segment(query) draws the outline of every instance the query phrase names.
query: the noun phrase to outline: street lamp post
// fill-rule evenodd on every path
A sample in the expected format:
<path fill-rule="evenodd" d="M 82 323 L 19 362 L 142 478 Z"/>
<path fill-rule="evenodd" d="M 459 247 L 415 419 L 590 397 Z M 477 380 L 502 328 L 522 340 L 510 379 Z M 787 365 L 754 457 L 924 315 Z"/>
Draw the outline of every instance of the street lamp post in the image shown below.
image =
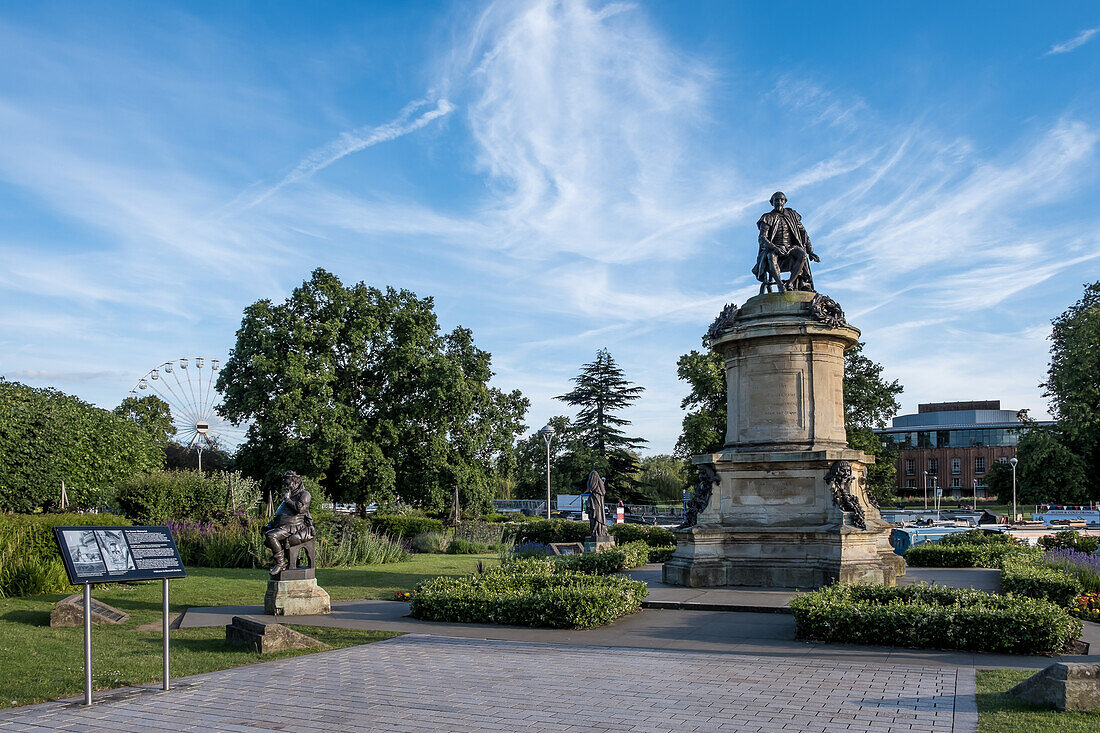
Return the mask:
<path fill-rule="evenodd" d="M 547 449 L 546 475 L 547 479 L 547 485 L 546 518 L 550 520 L 550 505 L 551 497 L 550 492 L 551 488 L 550 481 L 550 447 L 555 431 L 551 424 L 549 423 L 539 430 L 546 443 Z"/>
<path fill-rule="evenodd" d="M 924 474 L 924 511 L 927 512 L 928 510 L 928 483 L 929 471 L 925 469 Z"/>
<path fill-rule="evenodd" d="M 974 495 L 973 506 L 973 510 L 977 512 L 978 504 L 978 496 L 977 492 L 978 488 L 978 480 L 976 477 L 973 481 Z"/>
<path fill-rule="evenodd" d="M 1014 456 L 1009 462 L 1012 468 L 1013 490 L 1013 507 L 1011 523 L 1015 523 L 1017 519 L 1017 510 L 1016 487 L 1016 470 L 1017 460 Z"/>
<path fill-rule="evenodd" d="M 935 501 L 936 521 L 940 521 L 940 490 L 938 486 L 938 476 L 933 476 L 933 489 Z"/>

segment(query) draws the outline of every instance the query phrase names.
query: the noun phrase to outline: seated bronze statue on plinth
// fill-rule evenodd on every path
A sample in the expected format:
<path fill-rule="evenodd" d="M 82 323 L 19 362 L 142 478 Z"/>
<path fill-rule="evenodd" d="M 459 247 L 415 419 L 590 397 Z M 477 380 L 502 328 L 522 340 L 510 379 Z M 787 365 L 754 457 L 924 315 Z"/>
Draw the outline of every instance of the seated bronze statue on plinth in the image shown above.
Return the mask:
<path fill-rule="evenodd" d="M 780 293 L 791 290 L 815 292 L 809 262 L 820 262 L 820 258 L 814 254 L 808 233 L 804 227 L 800 216 L 796 211 L 785 207 L 787 199 L 783 192 L 775 192 L 770 200 L 773 210 L 764 214 L 757 223 L 759 232 L 758 239 L 759 247 L 757 261 L 751 273 L 761 282 L 760 293 L 770 292 L 774 285 Z M 782 281 L 781 272 L 791 273 L 787 281 Z"/>
<path fill-rule="evenodd" d="M 289 469 L 283 476 L 284 498 L 271 521 L 262 529 L 265 544 L 272 552 L 274 561 L 270 573 L 274 577 L 292 565 L 288 558 L 293 558 L 295 566 L 300 546 L 305 545 L 310 569 L 314 566 L 313 541 L 315 534 L 312 518 L 309 510 L 311 495 L 304 487 L 302 477 Z"/>

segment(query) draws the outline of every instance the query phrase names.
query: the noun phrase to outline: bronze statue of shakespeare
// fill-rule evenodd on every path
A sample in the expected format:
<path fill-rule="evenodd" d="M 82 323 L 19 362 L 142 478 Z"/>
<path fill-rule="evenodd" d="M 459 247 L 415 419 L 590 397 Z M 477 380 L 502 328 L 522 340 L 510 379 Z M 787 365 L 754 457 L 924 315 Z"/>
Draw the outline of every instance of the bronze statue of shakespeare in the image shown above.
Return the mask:
<path fill-rule="evenodd" d="M 296 555 L 297 551 L 291 552 L 292 548 L 310 541 L 316 536 L 309 508 L 312 495 L 304 489 L 302 477 L 292 471 L 287 471 L 283 477 L 284 498 L 271 520 L 262 530 L 266 546 L 271 549 L 274 560 L 270 573 L 273 577 L 289 567 L 287 554 Z"/>
<path fill-rule="evenodd" d="M 760 293 L 769 292 L 774 284 L 780 292 L 795 290 L 815 292 L 809 262 L 821 262 L 813 251 L 809 236 L 802 224 L 800 215 L 793 209 L 785 208 L 787 200 L 783 192 L 775 192 L 770 200 L 773 210 L 764 214 L 757 223 L 759 231 L 759 244 L 758 257 L 752 272 L 761 283 Z M 790 272 L 790 277 L 784 282 L 781 277 L 782 272 Z"/>
<path fill-rule="evenodd" d="M 605 482 L 596 471 L 591 471 L 587 478 L 586 491 L 588 497 L 586 504 L 586 509 L 589 515 L 590 529 L 590 540 L 596 542 L 612 542 L 607 526 L 605 512 L 605 501 L 606 489 Z"/>

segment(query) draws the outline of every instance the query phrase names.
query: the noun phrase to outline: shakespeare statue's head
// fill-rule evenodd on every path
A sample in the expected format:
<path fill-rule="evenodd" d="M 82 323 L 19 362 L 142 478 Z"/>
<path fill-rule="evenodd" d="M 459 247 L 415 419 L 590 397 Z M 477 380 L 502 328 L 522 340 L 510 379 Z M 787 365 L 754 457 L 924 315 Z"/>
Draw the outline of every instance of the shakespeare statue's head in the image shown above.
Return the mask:
<path fill-rule="evenodd" d="M 293 491 L 297 491 L 303 485 L 303 480 L 301 476 L 290 470 L 288 470 L 283 475 L 283 483 L 284 487 Z"/>
<path fill-rule="evenodd" d="M 781 210 L 787 202 L 787 198 L 783 192 L 777 191 L 770 197 L 770 202 L 777 210 Z"/>

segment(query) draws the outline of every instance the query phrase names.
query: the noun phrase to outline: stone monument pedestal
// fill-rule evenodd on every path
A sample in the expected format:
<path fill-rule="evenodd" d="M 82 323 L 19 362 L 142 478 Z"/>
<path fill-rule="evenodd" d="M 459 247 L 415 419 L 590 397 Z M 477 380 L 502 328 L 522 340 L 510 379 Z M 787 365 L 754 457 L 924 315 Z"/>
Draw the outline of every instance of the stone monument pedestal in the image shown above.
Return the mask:
<path fill-rule="evenodd" d="M 844 424 L 843 381 L 844 351 L 858 344 L 859 331 L 845 323 L 838 305 L 818 293 L 797 291 L 760 295 L 749 300 L 740 311 L 727 313 L 712 327 L 711 347 L 725 356 L 727 383 L 727 441 L 722 453 L 694 457 L 693 463 L 713 470 L 710 502 L 699 511 L 695 526 L 676 530 L 677 549 L 662 571 L 666 583 L 691 587 L 736 586 L 816 588 L 832 582 L 894 584 L 906 567 L 889 542 L 890 525 L 883 521 L 866 493 L 866 468 L 874 458 L 847 446 Z"/>
<path fill-rule="evenodd" d="M 313 568 L 299 570 L 295 569 L 285 570 L 275 577 L 269 579 L 264 600 L 265 614 L 279 616 L 292 616 L 326 614 L 331 613 L 329 594 L 317 585 Z"/>

